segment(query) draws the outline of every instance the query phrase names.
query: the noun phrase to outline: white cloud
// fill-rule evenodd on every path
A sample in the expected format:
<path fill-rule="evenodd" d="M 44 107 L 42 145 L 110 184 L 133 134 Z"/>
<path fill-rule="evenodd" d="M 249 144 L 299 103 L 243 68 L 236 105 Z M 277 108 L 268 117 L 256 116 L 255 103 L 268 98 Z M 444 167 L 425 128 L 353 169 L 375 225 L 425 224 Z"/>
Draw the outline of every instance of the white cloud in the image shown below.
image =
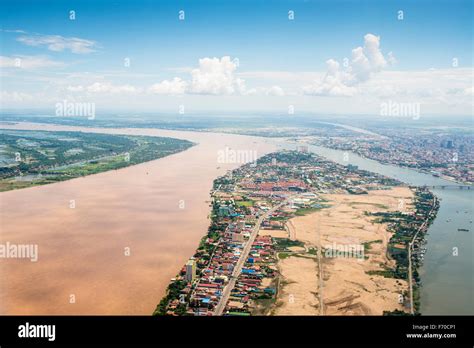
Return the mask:
<path fill-rule="evenodd" d="M 154 84 L 149 88 L 149 92 L 159 94 L 169 94 L 173 95 L 182 94 L 221 95 L 245 95 L 257 93 L 255 89 L 247 89 L 244 80 L 235 76 L 235 72 L 238 66 L 238 60 L 232 60 L 228 55 L 221 58 L 205 58 L 199 59 L 199 67 L 190 70 L 191 79 L 186 81 L 176 77 L 171 80 L 167 80 Z"/>
<path fill-rule="evenodd" d="M 352 96 L 358 92 L 358 85 L 371 79 L 374 74 L 379 72 L 389 65 L 397 62 L 392 52 L 390 52 L 386 60 L 380 49 L 380 37 L 374 35 L 369 33 L 364 36 L 364 46 L 355 48 L 352 51 L 351 61 L 347 63 L 346 69 L 341 69 L 339 62 L 333 59 L 326 60 L 327 66 L 327 70 L 326 74 L 323 78 L 311 85 L 303 88 L 304 93 L 309 95 L 332 96 Z"/>
<path fill-rule="evenodd" d="M 372 34 L 366 34 L 364 37 L 364 47 L 358 47 L 352 50 L 352 59 L 348 70 L 353 79 L 355 79 L 354 83 L 364 82 L 370 78 L 372 74 L 380 71 L 387 66 L 387 62 L 380 50 L 380 38 Z"/>
<path fill-rule="evenodd" d="M 18 37 L 17 41 L 30 46 L 46 46 L 50 51 L 60 52 L 65 50 L 69 50 L 73 53 L 78 54 L 85 54 L 89 53 L 94 52 L 97 45 L 95 41 L 72 37 L 68 38 L 58 35 L 41 35 L 37 34 L 35 35 L 26 35 Z"/>
<path fill-rule="evenodd" d="M 49 58 L 42 56 L 16 56 L 10 57 L 4 56 L 0 56 L 0 68 L 7 68 L 28 69 L 32 69 L 50 67 L 57 67 L 64 66 L 64 63 L 56 61 L 50 60 Z"/>
<path fill-rule="evenodd" d="M 383 71 L 365 84 L 362 93 L 378 97 L 401 97 L 424 98 L 439 94 L 439 91 L 446 95 L 450 94 L 460 96 L 465 96 L 469 94 L 469 88 L 472 87 L 472 78 L 474 69 L 470 68 L 451 68 L 447 69 L 431 69 L 419 71 Z"/>
<path fill-rule="evenodd" d="M 273 86 L 266 91 L 266 95 L 275 96 L 284 96 L 285 94 L 284 90 L 280 87 L 278 86 Z"/>
<path fill-rule="evenodd" d="M 303 90 L 304 94 L 310 95 L 327 96 L 353 96 L 357 92 L 357 88 L 352 86 L 346 85 L 346 81 L 350 80 L 350 75 L 347 73 L 340 70 L 340 66 L 338 62 L 332 59 L 326 60 L 327 68 L 327 72 L 323 79 L 311 85 L 304 87 Z"/>
<path fill-rule="evenodd" d="M 390 65 L 394 65 L 398 62 L 393 53 L 393 52 L 390 51 L 387 55 L 387 60 L 389 64 Z"/>
<path fill-rule="evenodd" d="M 96 82 L 88 86 L 84 86 L 80 85 L 76 86 L 68 86 L 66 89 L 71 92 L 82 92 L 95 93 L 114 94 L 125 93 L 130 94 L 137 93 L 141 91 L 141 89 L 127 84 L 123 85 L 115 85 L 111 83 L 107 82 Z"/>
<path fill-rule="evenodd" d="M 84 86 L 80 85 L 76 86 L 68 86 L 67 89 L 68 91 L 73 92 L 81 92 L 85 90 Z"/>
<path fill-rule="evenodd" d="M 215 57 L 213 58 L 203 58 L 199 60 L 199 67 L 191 71 L 191 76 L 192 78 L 189 89 L 189 93 L 198 94 L 225 95 L 236 94 L 246 94 L 245 80 L 235 77 L 235 72 L 238 66 L 237 62 L 231 61 L 230 56 L 225 56 L 220 59 Z"/>
<path fill-rule="evenodd" d="M 159 83 L 153 84 L 149 89 L 149 93 L 159 94 L 163 94 L 174 95 L 185 94 L 188 83 L 180 78 L 176 77 L 171 80 L 165 80 Z"/>
<path fill-rule="evenodd" d="M 0 31 L 10 33 L 20 33 L 25 34 L 26 32 L 26 31 L 18 29 L 11 30 L 7 29 L 0 29 Z"/>

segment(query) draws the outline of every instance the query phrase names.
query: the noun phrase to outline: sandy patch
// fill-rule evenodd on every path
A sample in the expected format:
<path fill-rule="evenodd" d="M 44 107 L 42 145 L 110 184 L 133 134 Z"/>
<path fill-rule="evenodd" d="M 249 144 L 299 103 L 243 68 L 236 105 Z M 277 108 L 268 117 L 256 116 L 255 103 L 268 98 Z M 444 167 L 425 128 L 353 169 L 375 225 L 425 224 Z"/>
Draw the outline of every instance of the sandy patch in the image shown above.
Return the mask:
<path fill-rule="evenodd" d="M 319 302 L 317 296 L 317 271 L 318 273 L 317 264 L 314 259 L 305 258 L 292 256 L 282 260 L 280 260 L 279 264 L 282 277 L 280 283 L 280 288 L 277 303 L 273 314 L 278 315 L 315 315 L 319 313 Z"/>
<path fill-rule="evenodd" d="M 263 278 L 260 286 L 261 288 L 265 288 L 270 286 L 273 280 L 273 278 Z"/>
<path fill-rule="evenodd" d="M 398 302 L 400 294 L 407 289 L 407 285 L 406 281 L 380 276 L 371 276 L 365 273 L 367 269 L 365 262 L 359 262 L 353 259 L 324 259 L 324 266 L 323 270 L 324 280 L 324 291 L 323 296 L 324 310 L 324 314 L 329 315 L 380 315 L 387 310 L 404 309 Z"/>
<path fill-rule="evenodd" d="M 274 230 L 264 229 L 260 229 L 258 233 L 259 235 L 264 236 L 270 236 L 274 238 L 288 238 L 288 232 L 285 230 Z"/>
<path fill-rule="evenodd" d="M 332 207 L 307 215 L 291 219 L 287 225 L 291 236 L 305 243 L 307 248 L 322 246 L 323 253 L 322 264 L 323 286 L 322 295 L 325 315 L 380 315 L 385 310 L 403 309 L 399 302 L 399 295 L 408 288 L 406 281 L 365 273 L 370 270 L 382 270 L 381 264 L 393 267 L 394 261 L 387 258 L 386 249 L 391 235 L 384 224 L 374 223 L 374 217 L 368 216 L 364 212 L 401 211 L 410 211 L 413 194 L 408 187 L 399 187 L 389 190 L 370 191 L 367 195 L 333 194 L 322 195 Z M 317 267 L 317 263 L 312 260 L 290 257 L 279 262 L 283 278 L 296 282 L 285 287 L 278 299 L 282 299 L 293 291 L 308 298 L 300 301 L 298 306 L 282 305 L 276 314 L 320 314 L 318 309 L 309 310 L 312 301 L 319 303 L 318 298 L 311 294 L 319 292 Z M 324 249 L 357 248 L 364 251 L 364 243 L 371 242 L 369 247 L 360 258 L 350 257 L 324 257 Z M 311 261 L 313 270 L 306 264 Z M 297 267 L 299 261 L 302 267 Z"/>
<path fill-rule="evenodd" d="M 287 249 L 294 252 L 304 252 L 306 249 L 304 247 L 294 246 L 290 246 L 292 247 L 288 247 Z"/>

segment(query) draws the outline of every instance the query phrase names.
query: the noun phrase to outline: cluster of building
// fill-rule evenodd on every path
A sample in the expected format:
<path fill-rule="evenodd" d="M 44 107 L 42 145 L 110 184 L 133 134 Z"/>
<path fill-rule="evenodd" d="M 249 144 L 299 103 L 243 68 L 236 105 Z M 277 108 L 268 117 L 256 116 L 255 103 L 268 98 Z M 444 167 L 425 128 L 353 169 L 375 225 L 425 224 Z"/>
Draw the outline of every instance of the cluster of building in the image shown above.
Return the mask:
<path fill-rule="evenodd" d="M 372 173 L 359 170 L 354 166 L 344 166 L 325 160 L 313 154 L 297 151 L 283 151 L 267 155 L 259 159 L 257 165 L 247 164 L 215 180 L 212 194 L 212 208 L 211 223 L 207 236 L 203 238 L 194 256 L 190 259 L 170 285 L 166 296 L 158 306 L 156 314 L 165 315 L 189 315 L 206 316 L 218 313 L 226 315 L 250 315 L 259 304 L 259 300 L 275 298 L 278 291 L 275 279 L 278 275 L 276 255 L 276 246 L 282 238 L 274 238 L 266 230 L 285 230 L 285 222 L 299 212 L 322 208 L 324 204 L 320 197 L 320 193 L 340 193 L 363 194 L 370 190 L 398 184 L 397 181 Z"/>
<path fill-rule="evenodd" d="M 406 130 L 402 131 L 392 130 L 388 137 L 368 135 L 363 136 L 359 134 L 347 137 L 329 137 L 317 139 L 316 143 L 323 146 L 340 150 L 353 152 L 365 157 L 387 164 L 391 164 L 416 169 L 420 171 L 462 183 L 474 183 L 474 140 L 472 135 L 450 135 L 425 133 L 421 132 L 413 134 Z"/>
<path fill-rule="evenodd" d="M 244 245 L 247 241 L 251 233 L 252 225 L 246 224 L 244 220 L 240 220 L 236 222 L 229 223 L 223 234 L 222 234 L 209 262 L 205 268 L 200 272 L 200 277 L 195 284 L 189 300 L 188 314 L 197 315 L 210 315 L 218 303 L 221 299 L 223 288 L 226 285 L 233 274 L 234 268 L 241 256 Z"/>
<path fill-rule="evenodd" d="M 234 287 L 231 292 L 230 297 L 226 304 L 224 312 L 228 315 L 249 315 L 253 307 L 252 300 L 261 299 L 267 299 L 272 298 L 276 293 L 275 285 L 271 283 L 277 272 L 274 244 L 270 236 L 258 236 L 253 243 L 248 257 Z"/>

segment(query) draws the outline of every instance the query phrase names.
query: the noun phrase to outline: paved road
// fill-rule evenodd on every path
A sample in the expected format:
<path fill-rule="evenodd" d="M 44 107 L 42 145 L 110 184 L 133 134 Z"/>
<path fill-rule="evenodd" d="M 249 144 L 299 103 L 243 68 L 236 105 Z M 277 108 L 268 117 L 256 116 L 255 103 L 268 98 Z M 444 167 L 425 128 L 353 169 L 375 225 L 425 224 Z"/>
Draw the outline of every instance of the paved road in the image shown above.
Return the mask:
<path fill-rule="evenodd" d="M 266 218 L 272 213 L 285 204 L 293 197 L 291 197 L 279 204 L 274 207 L 268 211 L 258 219 L 252 232 L 248 240 L 245 245 L 240 257 L 234 268 L 231 278 L 229 282 L 224 288 L 223 293 L 219 301 L 214 310 L 214 315 L 218 316 L 222 315 L 230 295 L 231 291 L 235 286 L 237 279 L 240 274 L 244 264 L 247 259 L 252 246 L 255 239 L 258 234 L 262 221 Z"/>

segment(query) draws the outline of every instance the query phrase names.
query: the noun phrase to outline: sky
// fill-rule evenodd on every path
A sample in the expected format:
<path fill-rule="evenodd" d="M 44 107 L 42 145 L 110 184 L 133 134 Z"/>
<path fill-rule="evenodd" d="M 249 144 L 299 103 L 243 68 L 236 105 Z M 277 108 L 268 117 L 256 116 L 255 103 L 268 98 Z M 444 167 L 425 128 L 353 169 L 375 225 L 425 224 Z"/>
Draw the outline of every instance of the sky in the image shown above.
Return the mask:
<path fill-rule="evenodd" d="M 0 59 L 1 105 L 3 109 L 23 109 L 40 108 L 53 111 L 56 104 L 65 100 L 74 103 L 95 103 L 97 110 L 169 112 L 204 112 L 209 111 L 286 113 L 290 109 L 297 113 L 361 114 L 378 115 L 383 103 L 418 104 L 424 115 L 471 115 L 473 110 L 472 17 L 472 1 L 355 0 L 298 1 L 259 0 L 247 1 L 169 1 L 121 0 L 44 1 L 0 0 Z"/>

